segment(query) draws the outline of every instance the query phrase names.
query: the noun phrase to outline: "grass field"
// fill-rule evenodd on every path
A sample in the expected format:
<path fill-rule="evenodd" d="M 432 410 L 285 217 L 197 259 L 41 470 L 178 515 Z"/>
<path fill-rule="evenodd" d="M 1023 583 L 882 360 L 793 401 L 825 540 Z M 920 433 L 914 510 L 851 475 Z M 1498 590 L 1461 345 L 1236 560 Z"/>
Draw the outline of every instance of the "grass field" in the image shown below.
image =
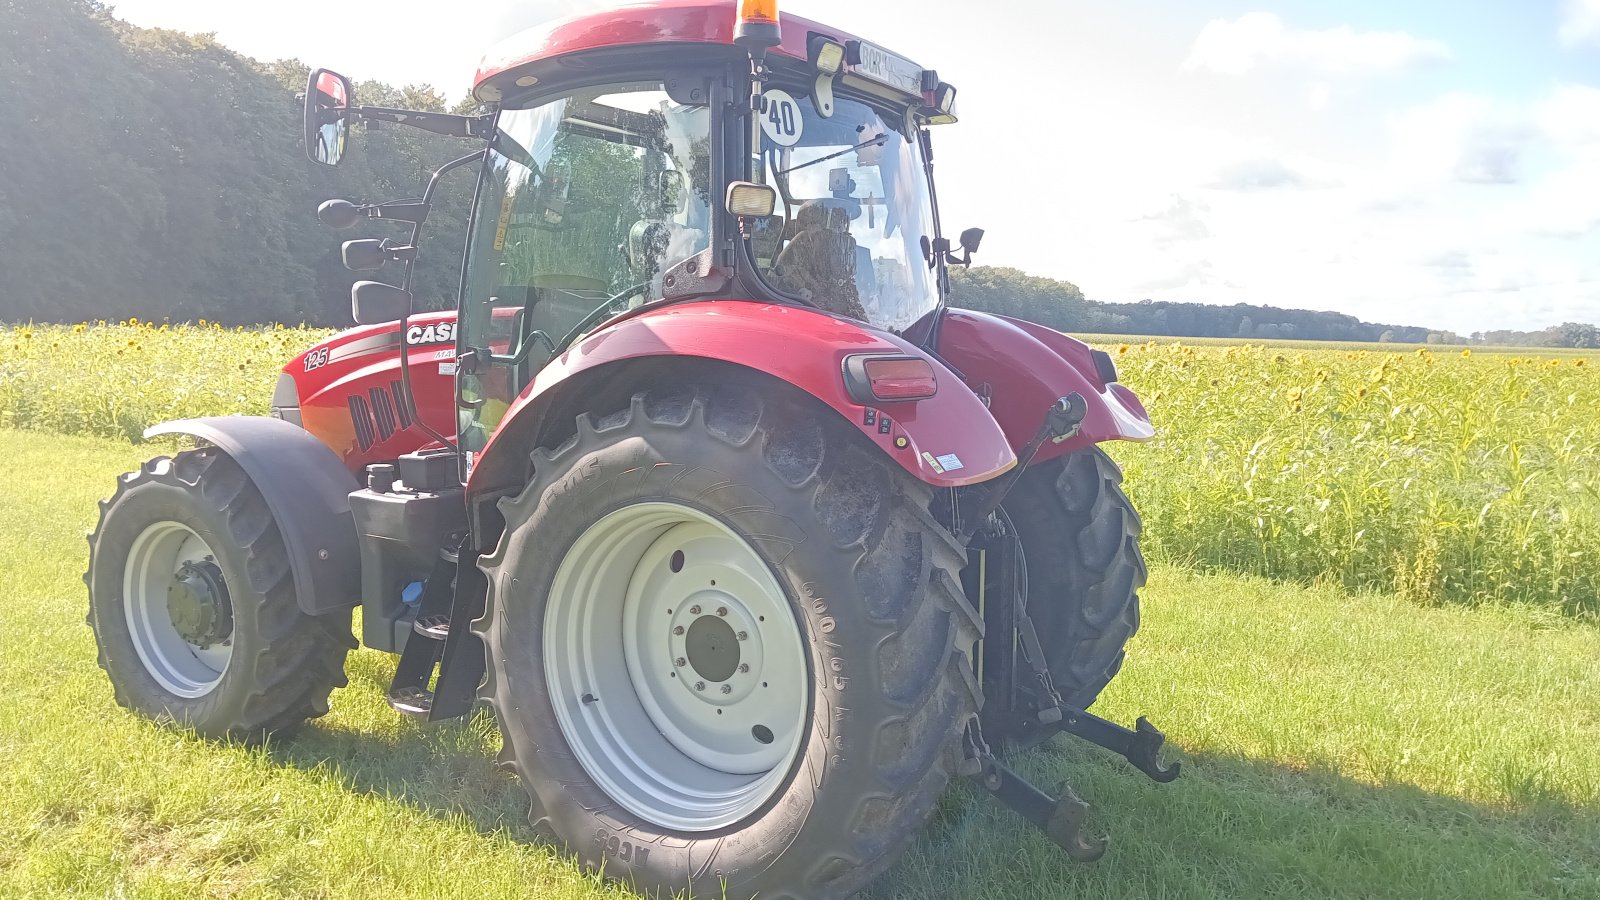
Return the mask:
<path fill-rule="evenodd" d="M 1155 559 L 1141 633 L 1097 712 L 1125 722 L 1144 712 L 1165 729 L 1187 773 L 1162 787 L 1082 744 L 1037 749 L 1015 763 L 1042 785 L 1069 778 L 1094 805 L 1093 826 L 1114 833 L 1113 852 L 1097 866 L 1072 865 L 1015 817 L 963 786 L 951 792 L 929 830 L 873 893 L 873 898 L 1238 897 L 1600 898 L 1600 527 L 1600 355 L 1447 349 L 1103 340 L 1162 431 L 1154 443 L 1112 447 L 1145 520 L 1145 549 Z M 0 897 L 523 897 L 545 900 L 627 895 L 580 871 L 529 833 L 521 788 L 491 766 L 499 736 L 488 719 L 428 729 L 394 715 L 381 700 L 394 661 L 367 649 L 350 657 L 351 687 L 334 694 L 332 712 L 294 739 L 259 750 L 211 744 L 134 719 L 113 705 L 84 621 L 84 533 L 117 474 L 170 447 L 131 444 L 147 425 L 177 417 L 264 410 L 279 366 L 327 332 L 116 325 L 0 328 L 0 566 L 10 583 L 0 619 Z"/>
<path fill-rule="evenodd" d="M 1423 609 L 1394 597 L 1157 567 L 1145 596 L 1145 626 L 1099 711 L 1123 721 L 1145 712 L 1166 730 L 1187 771 L 1174 784 L 1157 786 L 1099 752 L 1076 745 L 1032 750 L 1017 765 L 1045 785 L 1069 776 L 1095 807 L 1092 823 L 1114 834 L 1112 853 L 1095 866 L 1073 865 L 1014 817 L 965 787 L 951 792 L 928 831 L 871 895 L 876 898 L 1279 897 L 1595 898 L 1600 890 L 1600 628 L 1537 608 Z M 516 897 L 552 900 L 626 895 L 579 872 L 550 847 L 531 841 L 519 786 L 491 766 L 498 736 L 488 720 L 425 729 L 391 713 L 380 699 L 394 662 L 373 650 L 351 656 L 351 686 L 334 694 L 332 712 L 294 740 L 255 750 L 211 744 L 137 720 L 113 705 L 84 622 L 84 533 L 115 476 L 161 448 L 107 439 L 0 430 L 0 569 L 10 576 L 0 626 L 0 897 Z"/>

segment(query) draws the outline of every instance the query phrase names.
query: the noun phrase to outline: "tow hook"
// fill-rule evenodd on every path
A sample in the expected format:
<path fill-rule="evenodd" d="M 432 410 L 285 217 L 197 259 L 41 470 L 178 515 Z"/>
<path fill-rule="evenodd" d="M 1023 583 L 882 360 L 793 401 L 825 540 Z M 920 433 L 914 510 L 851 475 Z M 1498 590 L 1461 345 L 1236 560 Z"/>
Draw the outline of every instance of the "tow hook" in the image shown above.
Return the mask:
<path fill-rule="evenodd" d="M 1182 764 L 1177 761 L 1165 766 L 1160 760 L 1160 752 L 1165 740 L 1163 733 L 1142 716 L 1137 719 L 1135 729 L 1131 730 L 1086 712 L 1071 710 L 1052 729 L 1067 732 L 1123 756 L 1130 764 L 1158 783 L 1168 783 L 1178 778 Z"/>
<path fill-rule="evenodd" d="M 1109 837 L 1086 838 L 1083 831 L 1090 806 L 1079 797 L 1068 783 L 1063 782 L 1056 797 L 1052 797 L 997 760 L 990 751 L 982 736 L 979 721 L 975 718 L 969 723 L 964 736 L 964 755 L 959 773 L 974 779 L 982 788 L 1040 830 L 1075 861 L 1094 862 L 1101 858 L 1109 847 Z"/>

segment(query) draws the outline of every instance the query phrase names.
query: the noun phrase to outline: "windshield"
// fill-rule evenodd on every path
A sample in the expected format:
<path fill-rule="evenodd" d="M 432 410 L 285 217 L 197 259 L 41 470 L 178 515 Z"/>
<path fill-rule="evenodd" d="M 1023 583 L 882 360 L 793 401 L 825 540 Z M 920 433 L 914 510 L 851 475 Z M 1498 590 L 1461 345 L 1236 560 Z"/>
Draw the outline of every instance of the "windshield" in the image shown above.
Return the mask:
<path fill-rule="evenodd" d="M 935 277 L 923 259 L 922 242 L 934 235 L 928 187 L 919 144 L 866 103 L 836 96 L 832 117 L 819 116 L 809 96 L 796 98 L 781 89 L 765 91 L 766 109 L 756 179 L 773 185 L 782 197 L 777 215 L 754 223 L 751 246 L 758 268 L 775 287 L 827 310 L 901 332 L 933 310 L 938 302 Z"/>
<path fill-rule="evenodd" d="M 463 450 L 480 450 L 518 390 L 557 350 L 616 314 L 663 297 L 664 274 L 710 246 L 710 109 L 675 103 L 657 82 L 632 82 L 584 89 L 526 109 L 501 111 L 480 187 L 471 235 L 459 341 L 460 351 L 475 358 L 457 377 L 462 411 L 459 425 Z"/>

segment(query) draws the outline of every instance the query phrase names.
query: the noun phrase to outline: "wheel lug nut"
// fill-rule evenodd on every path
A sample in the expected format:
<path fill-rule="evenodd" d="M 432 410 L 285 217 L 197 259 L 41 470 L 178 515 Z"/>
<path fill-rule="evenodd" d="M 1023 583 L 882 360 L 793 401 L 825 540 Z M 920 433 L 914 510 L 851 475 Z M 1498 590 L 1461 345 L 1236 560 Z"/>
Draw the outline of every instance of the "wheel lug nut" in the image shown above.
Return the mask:
<path fill-rule="evenodd" d="M 739 631 L 737 634 L 737 639 L 740 641 L 744 641 L 748 639 L 748 633 L 745 631 Z"/>
<path fill-rule="evenodd" d="M 746 673 L 746 674 L 750 672 L 750 667 L 748 663 L 741 663 L 738 668 L 739 673 Z"/>
<path fill-rule="evenodd" d="M 691 607 L 690 612 L 693 615 L 699 615 L 702 610 L 699 605 L 695 605 Z"/>
<path fill-rule="evenodd" d="M 674 635 L 681 635 L 685 633 L 684 627 L 682 625 L 674 627 L 673 632 Z"/>
<path fill-rule="evenodd" d="M 727 607 L 719 607 L 717 610 L 717 615 L 721 617 L 727 616 L 728 612 Z"/>
<path fill-rule="evenodd" d="M 723 684 L 721 687 L 721 692 L 724 694 L 729 694 L 733 691 L 731 685 L 727 684 Z"/>
<path fill-rule="evenodd" d="M 704 691 L 706 686 L 704 681 L 697 681 L 695 684 L 695 689 L 698 691 Z"/>
<path fill-rule="evenodd" d="M 677 657 L 674 661 L 674 665 L 680 667 L 685 666 L 687 661 L 684 657 Z"/>

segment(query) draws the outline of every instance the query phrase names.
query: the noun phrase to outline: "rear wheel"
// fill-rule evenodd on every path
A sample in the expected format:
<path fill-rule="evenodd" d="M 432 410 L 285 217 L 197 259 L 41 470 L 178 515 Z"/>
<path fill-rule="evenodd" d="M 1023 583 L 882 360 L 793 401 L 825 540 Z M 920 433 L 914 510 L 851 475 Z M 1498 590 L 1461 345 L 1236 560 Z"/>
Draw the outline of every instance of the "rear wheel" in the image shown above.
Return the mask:
<path fill-rule="evenodd" d="M 300 611 L 280 534 L 262 495 L 234 460 L 212 447 L 154 459 L 119 479 L 116 494 L 101 504 L 101 518 L 90 539 L 88 623 L 95 634 L 101 667 L 107 672 L 118 704 L 152 718 L 191 726 L 204 736 L 255 740 L 325 713 L 330 691 L 345 684 L 344 658 L 354 644 L 348 612 L 315 618 Z"/>
<path fill-rule="evenodd" d="M 977 617 L 959 592 L 960 547 L 925 513 L 929 493 L 843 423 L 771 393 L 724 385 L 714 389 L 652 391 L 610 416 L 580 418 L 576 436 L 558 449 L 535 451 L 532 481 L 520 496 L 503 504 L 507 527 L 498 549 L 481 562 L 489 582 L 487 613 L 477 624 L 490 653 L 484 693 L 500 721 L 506 759 L 534 794 L 533 822 L 557 835 L 585 863 L 655 893 L 689 891 L 693 897 L 829 898 L 849 896 L 886 868 L 927 819 L 958 761 L 959 735 L 978 705 L 968 651 L 977 637 Z"/>
<path fill-rule="evenodd" d="M 1146 567 L 1138 546 L 1141 521 L 1120 486 L 1120 468 L 1096 446 L 1030 466 L 1002 506 L 1021 539 L 1027 582 L 1027 609 L 1039 636 L 1055 686 L 1068 706 L 1080 709 L 1090 706 L 1122 666 L 1126 644 L 1139 628 L 1138 590 L 1146 581 Z"/>

